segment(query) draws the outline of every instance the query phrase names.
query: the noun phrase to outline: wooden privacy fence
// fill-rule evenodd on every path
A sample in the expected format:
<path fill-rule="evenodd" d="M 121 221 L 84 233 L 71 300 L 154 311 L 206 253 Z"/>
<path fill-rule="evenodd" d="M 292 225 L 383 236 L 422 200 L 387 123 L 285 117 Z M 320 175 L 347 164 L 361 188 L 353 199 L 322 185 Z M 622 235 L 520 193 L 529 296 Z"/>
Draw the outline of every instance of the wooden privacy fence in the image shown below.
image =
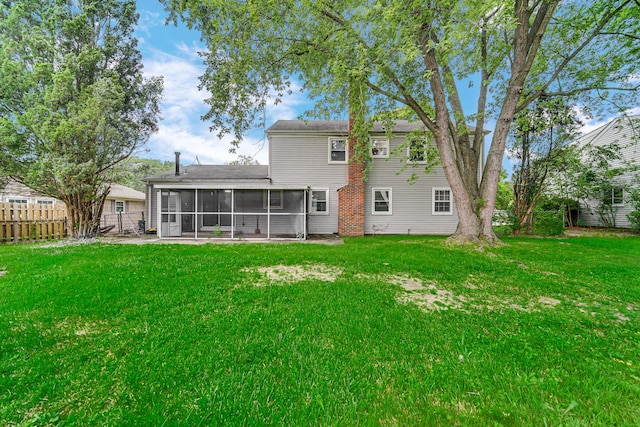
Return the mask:
<path fill-rule="evenodd" d="M 0 203 L 0 243 L 6 243 L 64 238 L 66 233 L 66 210 L 64 205 L 28 204 Z"/>

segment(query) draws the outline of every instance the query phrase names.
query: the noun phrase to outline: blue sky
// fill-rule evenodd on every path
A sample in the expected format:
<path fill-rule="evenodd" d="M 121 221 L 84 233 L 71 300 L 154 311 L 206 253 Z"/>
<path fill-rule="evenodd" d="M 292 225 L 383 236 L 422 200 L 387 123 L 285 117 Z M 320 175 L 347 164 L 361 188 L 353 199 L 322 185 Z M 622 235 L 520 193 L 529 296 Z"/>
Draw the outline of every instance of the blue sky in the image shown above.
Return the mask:
<path fill-rule="evenodd" d="M 219 140 L 216 134 L 209 131 L 209 124 L 199 118 L 208 111 L 204 100 L 207 94 L 198 90 L 199 77 L 205 70 L 198 52 L 205 49 L 198 32 L 190 31 L 184 26 L 165 25 L 167 14 L 160 3 L 154 0 L 137 0 L 138 10 L 140 17 L 136 33 L 139 39 L 139 48 L 143 57 L 144 73 L 149 76 L 164 76 L 164 92 L 161 106 L 163 119 L 159 124 L 159 132 L 151 136 L 145 150 L 138 153 L 141 157 L 163 160 L 173 160 L 175 151 L 182 152 L 182 164 L 192 164 L 197 157 L 204 164 L 220 164 L 236 159 L 238 154 L 249 155 L 256 159 L 262 164 L 268 164 L 268 146 L 263 129 L 257 129 L 246 135 L 236 154 L 229 153 L 231 136 Z M 311 106 L 303 93 L 295 90 L 293 94 L 285 98 L 281 104 L 267 106 L 265 113 L 267 127 L 280 119 L 295 119 Z M 590 131 L 606 122 L 600 121 L 585 121 L 584 132 Z M 510 162 L 506 158 L 503 165 L 509 170 Z"/>
<path fill-rule="evenodd" d="M 197 53 L 205 49 L 198 32 L 190 31 L 184 26 L 165 25 L 166 15 L 160 2 L 149 0 L 138 0 L 139 23 L 136 33 L 139 39 L 139 48 L 143 57 L 144 73 L 149 76 L 164 76 L 164 89 L 161 107 L 163 119 L 159 122 L 159 132 L 151 136 L 145 151 L 138 153 L 142 157 L 163 160 L 174 160 L 174 151 L 180 151 L 182 155 L 181 159 L 184 164 L 192 164 L 196 157 L 204 164 L 221 164 L 237 158 L 238 154 L 250 155 L 263 164 L 268 164 L 268 148 L 263 129 L 258 129 L 246 135 L 236 154 L 229 153 L 231 137 L 219 139 L 216 134 L 209 131 L 209 124 L 199 118 L 208 111 L 204 100 L 208 94 L 198 90 L 199 77 L 204 71 L 202 60 Z M 279 119 L 296 119 L 309 105 L 308 100 L 297 90 L 280 104 L 268 106 L 265 112 L 267 127 Z"/>

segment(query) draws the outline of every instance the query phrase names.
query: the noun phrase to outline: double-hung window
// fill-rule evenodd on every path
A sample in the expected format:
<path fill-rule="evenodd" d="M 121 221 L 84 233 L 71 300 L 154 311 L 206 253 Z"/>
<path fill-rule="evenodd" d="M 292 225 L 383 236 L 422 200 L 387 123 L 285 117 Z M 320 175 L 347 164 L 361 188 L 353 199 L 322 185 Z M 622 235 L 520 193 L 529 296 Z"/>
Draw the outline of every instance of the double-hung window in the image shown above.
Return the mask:
<path fill-rule="evenodd" d="M 312 189 L 310 192 L 310 208 L 309 213 L 313 215 L 328 215 L 328 189 Z"/>
<path fill-rule="evenodd" d="M 115 203 L 115 212 L 118 213 L 124 213 L 125 211 L 125 202 L 120 200 L 116 200 Z"/>
<path fill-rule="evenodd" d="M 603 199 L 605 204 L 609 204 L 613 206 L 620 206 L 624 204 L 624 189 L 620 186 L 611 186 L 605 190 Z"/>
<path fill-rule="evenodd" d="M 372 188 L 372 215 L 392 215 L 392 188 Z"/>
<path fill-rule="evenodd" d="M 414 139 L 410 140 L 407 146 L 407 159 L 408 163 L 426 163 L 427 159 L 427 141 L 423 139 Z"/>
<path fill-rule="evenodd" d="M 452 215 L 453 211 L 452 206 L 452 196 L 450 188 L 432 188 L 432 215 Z"/>
<path fill-rule="evenodd" d="M 389 140 L 384 138 L 371 138 L 371 156 L 374 158 L 389 158 Z"/>
<path fill-rule="evenodd" d="M 283 209 L 283 190 L 263 190 L 263 209 L 267 209 L 268 204 L 268 200 L 270 200 L 270 209 Z"/>
<path fill-rule="evenodd" d="M 335 163 L 337 164 L 342 163 L 346 163 L 348 159 L 347 156 L 347 148 L 348 146 L 346 138 L 329 138 L 329 163 Z"/>

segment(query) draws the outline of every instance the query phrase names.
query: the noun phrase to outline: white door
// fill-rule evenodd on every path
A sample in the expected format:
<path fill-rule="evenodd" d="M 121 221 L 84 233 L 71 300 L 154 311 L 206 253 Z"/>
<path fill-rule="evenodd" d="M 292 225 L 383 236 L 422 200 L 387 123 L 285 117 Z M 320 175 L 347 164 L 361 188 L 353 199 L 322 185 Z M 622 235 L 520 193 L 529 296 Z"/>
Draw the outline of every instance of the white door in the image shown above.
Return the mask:
<path fill-rule="evenodd" d="M 177 237 L 181 236 L 181 228 L 182 220 L 180 212 L 181 212 L 181 202 L 180 193 L 174 192 L 169 192 L 169 199 L 169 231 L 168 235 L 171 237 Z"/>
<path fill-rule="evenodd" d="M 160 208 L 161 214 L 160 216 L 161 220 L 161 237 L 177 237 L 181 236 L 181 201 L 180 192 L 164 191 L 161 192 Z"/>

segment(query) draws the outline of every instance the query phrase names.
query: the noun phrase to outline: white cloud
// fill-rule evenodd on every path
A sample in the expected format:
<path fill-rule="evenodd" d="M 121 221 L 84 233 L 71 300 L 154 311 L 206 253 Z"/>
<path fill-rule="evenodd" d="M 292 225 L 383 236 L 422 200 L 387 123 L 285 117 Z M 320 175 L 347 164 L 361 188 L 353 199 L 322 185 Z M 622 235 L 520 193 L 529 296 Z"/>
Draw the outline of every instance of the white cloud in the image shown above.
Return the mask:
<path fill-rule="evenodd" d="M 221 164 L 236 159 L 239 154 L 252 156 L 262 164 L 268 164 L 268 144 L 264 133 L 265 129 L 255 129 L 246 135 L 234 154 L 230 153 L 232 135 L 221 139 L 214 133 L 209 132 L 209 124 L 202 121 L 201 116 L 206 113 L 208 108 L 204 101 L 210 95 L 206 92 L 198 89 L 199 77 L 205 70 L 202 60 L 196 53 L 203 48 L 194 43 L 190 45 L 182 43 L 175 46 L 175 55 L 156 49 L 148 49 L 144 59 L 144 73 L 149 76 L 163 76 L 164 80 L 163 98 L 161 103 L 162 119 L 159 123 L 159 132 L 151 136 L 147 146 L 148 152 L 144 156 L 161 160 L 173 160 L 175 151 L 180 151 L 182 161 L 186 164 L 190 164 L 197 158 L 204 164 Z M 292 94 L 283 96 L 283 101 L 275 106 L 273 96 L 265 109 L 265 123 L 267 128 L 278 119 L 296 119 L 306 107 L 307 100 L 297 84 L 292 87 Z"/>
<path fill-rule="evenodd" d="M 164 160 L 173 160 L 175 150 L 182 153 L 182 161 L 186 164 L 192 163 L 197 157 L 203 164 L 220 164 L 235 159 L 238 155 L 229 153 L 231 137 L 221 139 L 209 131 L 209 124 L 204 122 L 200 118 L 207 110 L 204 100 L 209 95 L 204 91 L 198 90 L 198 77 L 205 69 L 196 53 L 198 46 L 179 45 L 178 50 L 181 55 L 173 55 L 157 50 L 150 50 L 148 57 L 144 61 L 144 73 L 150 76 L 164 76 L 164 89 L 161 107 L 163 119 L 159 123 L 159 132 L 151 136 L 147 145 L 148 153 L 144 156 Z M 263 146 L 261 134 L 254 137 L 249 136 L 237 150 L 238 154 L 254 155 L 261 164 L 266 164 L 268 160 L 267 149 L 259 150 Z"/>
<path fill-rule="evenodd" d="M 143 10 L 138 10 L 139 16 L 138 23 L 136 27 L 136 34 L 140 44 L 147 42 L 145 38 L 140 36 L 140 33 L 144 34 L 147 38 L 151 38 L 151 29 L 160 25 L 164 25 L 164 19 L 160 17 L 160 13 L 142 9 Z"/>
<path fill-rule="evenodd" d="M 607 124 L 616 118 L 621 116 L 619 115 L 615 115 L 604 118 L 589 116 L 585 115 L 581 107 L 576 107 L 574 110 L 578 119 L 584 124 L 579 130 L 580 133 L 584 135 L 597 129 Z M 622 114 L 631 116 L 640 115 L 640 107 L 635 107 L 625 111 Z"/>

